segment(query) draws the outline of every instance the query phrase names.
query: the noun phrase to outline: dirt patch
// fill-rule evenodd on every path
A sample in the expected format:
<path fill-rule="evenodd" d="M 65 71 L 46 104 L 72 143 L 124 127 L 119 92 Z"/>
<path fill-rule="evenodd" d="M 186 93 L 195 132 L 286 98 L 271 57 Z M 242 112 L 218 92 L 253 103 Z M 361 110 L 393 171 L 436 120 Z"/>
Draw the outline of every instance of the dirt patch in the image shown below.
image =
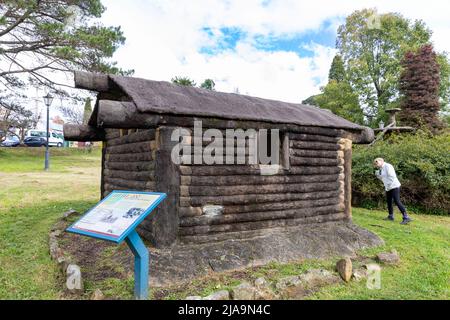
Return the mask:
<path fill-rule="evenodd" d="M 97 282 L 105 280 L 109 278 L 123 279 L 127 279 L 133 271 L 134 259 L 132 253 L 125 244 L 119 245 L 100 240 L 84 237 L 69 233 L 65 233 L 61 238 L 61 247 L 73 257 L 82 270 L 84 279 L 90 282 Z"/>

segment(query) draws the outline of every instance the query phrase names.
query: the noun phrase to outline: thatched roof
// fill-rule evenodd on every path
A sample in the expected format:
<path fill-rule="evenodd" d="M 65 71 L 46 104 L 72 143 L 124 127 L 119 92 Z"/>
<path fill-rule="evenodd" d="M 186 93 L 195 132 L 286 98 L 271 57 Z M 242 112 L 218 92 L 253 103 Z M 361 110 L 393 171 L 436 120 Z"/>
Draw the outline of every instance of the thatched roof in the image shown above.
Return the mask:
<path fill-rule="evenodd" d="M 182 86 L 167 82 L 147 80 L 138 78 L 81 72 L 75 72 L 75 87 L 99 91 L 97 102 L 87 126 L 69 128 L 65 128 L 65 139 L 83 141 L 79 139 L 100 140 L 104 138 L 103 128 L 119 128 L 124 129 L 157 127 L 162 125 L 183 126 L 192 126 L 196 119 L 204 121 L 206 126 L 222 128 L 279 128 L 285 130 L 296 131 L 321 132 L 319 134 L 349 137 L 355 143 L 368 143 L 374 139 L 374 131 L 367 127 L 361 126 L 335 115 L 327 110 L 308 105 L 290 103 L 266 99 L 231 93 L 226 93 L 191 87 Z"/>
<path fill-rule="evenodd" d="M 199 88 L 182 86 L 162 81 L 155 81 L 131 77 L 116 76 L 110 75 L 109 79 L 131 98 L 140 113 L 150 113 L 217 118 L 237 120 L 247 120 L 313 126 L 347 129 L 362 129 L 365 128 L 333 114 L 327 110 L 308 105 L 290 103 L 231 93 L 218 92 Z"/>

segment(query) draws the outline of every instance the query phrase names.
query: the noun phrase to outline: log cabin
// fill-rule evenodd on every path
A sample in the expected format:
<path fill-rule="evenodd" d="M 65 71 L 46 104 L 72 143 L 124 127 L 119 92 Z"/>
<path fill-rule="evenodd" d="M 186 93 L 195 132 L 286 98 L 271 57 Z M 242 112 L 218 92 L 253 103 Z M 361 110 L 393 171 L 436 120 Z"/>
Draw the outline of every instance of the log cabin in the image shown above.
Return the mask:
<path fill-rule="evenodd" d="M 289 103 L 230 93 L 226 93 L 131 77 L 80 72 L 75 72 L 75 87 L 98 92 L 94 110 L 87 125 L 64 125 L 65 139 L 70 141 L 102 141 L 101 196 L 105 197 L 113 190 L 163 191 L 169 196 L 139 228 L 138 232 L 156 248 L 168 248 L 176 243 L 193 244 L 253 237 L 273 229 L 319 224 L 327 222 L 351 221 L 351 172 L 352 144 L 370 143 L 374 138 L 373 131 L 369 128 L 352 123 L 328 111 L 314 106 Z M 221 133 L 223 146 L 235 146 L 230 157 L 235 160 L 240 148 L 244 155 L 251 155 L 250 146 L 263 140 L 269 141 L 270 154 L 279 160 L 276 164 L 249 163 L 248 158 L 238 163 L 219 162 L 206 163 L 201 155 L 214 139 L 204 133 L 213 128 L 216 136 Z M 238 146 L 237 141 L 229 132 L 236 129 L 253 130 L 244 143 Z M 182 156 L 179 162 L 173 160 L 174 147 L 184 145 Z M 258 132 L 272 132 L 277 132 L 268 139 Z M 174 132 L 181 132 L 181 139 L 173 139 Z M 195 156 L 199 162 L 185 156 Z"/>

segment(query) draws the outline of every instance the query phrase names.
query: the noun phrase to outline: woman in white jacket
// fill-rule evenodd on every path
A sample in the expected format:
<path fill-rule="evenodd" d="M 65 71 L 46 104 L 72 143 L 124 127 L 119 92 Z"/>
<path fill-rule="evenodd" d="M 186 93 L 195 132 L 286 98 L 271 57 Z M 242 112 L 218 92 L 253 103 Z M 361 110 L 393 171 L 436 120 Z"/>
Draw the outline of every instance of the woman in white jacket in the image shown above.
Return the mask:
<path fill-rule="evenodd" d="M 374 167 L 378 169 L 375 173 L 376 177 L 382 181 L 384 185 L 386 193 L 386 197 L 389 214 L 385 219 L 386 220 L 394 221 L 393 200 L 397 206 L 402 214 L 403 218 L 401 224 L 407 224 L 412 221 L 408 215 L 405 208 L 400 200 L 400 187 L 401 185 L 397 177 L 394 169 L 392 165 L 385 162 L 383 158 L 378 158 L 374 160 Z"/>

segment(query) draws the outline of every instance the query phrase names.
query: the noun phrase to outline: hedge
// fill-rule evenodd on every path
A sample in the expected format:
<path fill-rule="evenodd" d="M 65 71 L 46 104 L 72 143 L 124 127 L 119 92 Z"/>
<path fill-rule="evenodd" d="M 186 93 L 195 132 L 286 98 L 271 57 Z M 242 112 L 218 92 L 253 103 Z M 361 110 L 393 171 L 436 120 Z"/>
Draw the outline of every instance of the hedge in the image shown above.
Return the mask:
<path fill-rule="evenodd" d="M 407 209 L 424 213 L 449 215 L 450 209 L 450 132 L 433 137 L 421 132 L 411 135 L 391 135 L 389 139 L 376 142 L 373 146 L 361 145 L 355 146 L 353 150 L 352 193 L 353 205 L 372 208 L 385 208 L 385 195 L 382 183 L 374 175 L 373 160 L 378 157 L 384 158 L 386 162 L 392 164 L 402 185 L 401 190 L 401 198 Z"/>

